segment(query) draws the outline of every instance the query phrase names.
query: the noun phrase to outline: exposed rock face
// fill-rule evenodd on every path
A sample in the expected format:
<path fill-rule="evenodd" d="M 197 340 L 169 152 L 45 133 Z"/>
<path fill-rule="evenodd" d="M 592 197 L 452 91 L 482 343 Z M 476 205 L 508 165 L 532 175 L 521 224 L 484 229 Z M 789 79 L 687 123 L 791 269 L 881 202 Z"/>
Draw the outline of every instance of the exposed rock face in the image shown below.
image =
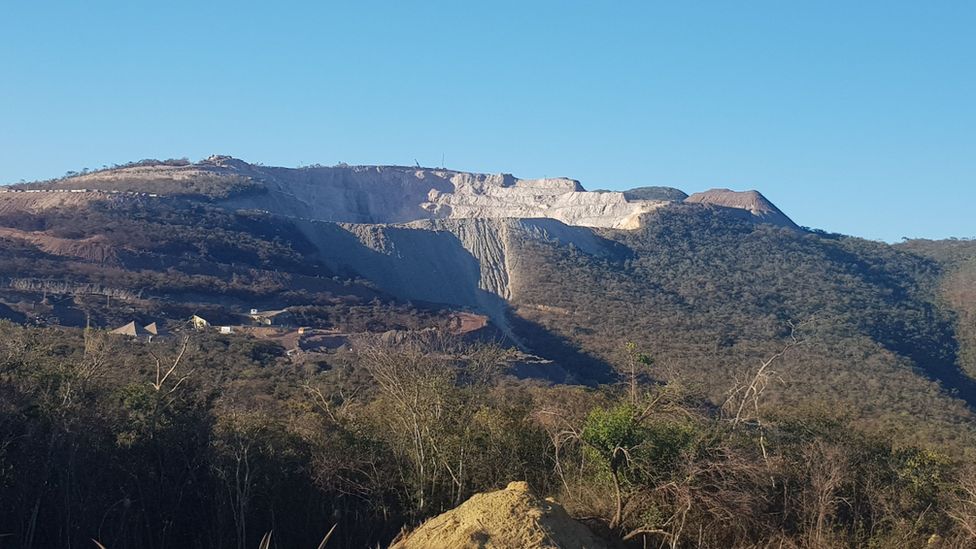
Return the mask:
<path fill-rule="evenodd" d="M 586 192 L 578 181 L 566 178 L 520 179 L 508 174 L 478 174 L 439 169 L 392 166 L 354 166 L 286 168 L 253 165 L 231 157 L 215 156 L 195 165 L 142 165 L 95 172 L 58 182 L 57 188 L 98 188 L 99 184 L 143 183 L 145 192 L 153 192 L 153 183 L 189 181 L 216 181 L 240 178 L 259 183 L 267 193 L 233 197 L 224 202 L 225 206 L 235 208 L 255 208 L 290 216 L 334 222 L 379 224 L 402 223 L 426 219 L 451 219 L 548 218 L 579 226 L 631 229 L 639 227 L 639 216 L 674 201 L 629 198 L 620 192 Z"/>
<path fill-rule="evenodd" d="M 620 192 L 593 193 L 585 191 L 578 181 L 563 178 L 519 179 L 507 174 L 491 175 L 433 169 L 378 166 L 293 169 L 277 168 L 260 168 L 251 166 L 241 173 L 266 182 L 270 196 L 237 198 L 227 203 L 234 207 L 257 207 L 284 214 L 330 221 L 361 223 L 401 223 L 423 219 L 446 219 L 551 218 L 571 225 L 625 229 L 638 228 L 640 215 L 670 203 L 664 200 L 629 200 Z"/>
<path fill-rule="evenodd" d="M 748 212 L 758 221 L 786 227 L 797 228 L 796 224 L 758 191 L 746 191 L 738 192 L 727 189 L 712 189 L 707 191 L 693 194 L 685 199 L 686 203 L 704 204 Z"/>
<path fill-rule="evenodd" d="M 429 520 L 403 539 L 393 544 L 390 549 L 601 549 L 608 546 L 582 524 L 572 519 L 560 505 L 551 500 L 543 500 L 532 494 L 526 482 L 512 482 L 503 490 L 475 495 L 458 507 Z"/>
<path fill-rule="evenodd" d="M 348 270 L 372 281 L 384 290 L 407 299 L 445 303 L 474 308 L 488 314 L 501 330 L 512 338 L 505 315 L 506 301 L 517 297 L 520 254 L 511 251 L 527 240 L 539 240 L 574 246 L 584 253 L 599 256 L 610 253 L 610 244 L 586 228 L 569 226 L 552 219 L 487 219 L 465 218 L 415 221 L 407 224 L 339 224 L 328 222 L 302 221 L 297 224 L 333 270 L 341 272 Z"/>

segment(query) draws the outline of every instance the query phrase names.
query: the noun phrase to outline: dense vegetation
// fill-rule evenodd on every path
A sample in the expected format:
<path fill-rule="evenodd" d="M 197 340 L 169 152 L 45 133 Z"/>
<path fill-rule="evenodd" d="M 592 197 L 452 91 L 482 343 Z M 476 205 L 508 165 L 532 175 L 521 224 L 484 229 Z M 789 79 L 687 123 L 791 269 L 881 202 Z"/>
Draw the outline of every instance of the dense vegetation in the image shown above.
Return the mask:
<path fill-rule="evenodd" d="M 238 337 L 202 334 L 145 344 L 80 330 L 27 328 L 2 323 L 0 330 L 0 538 L 18 547 L 89 546 L 94 538 L 108 547 L 254 547 L 268 530 L 279 547 L 315 547 L 332 525 L 338 525 L 329 547 L 363 547 L 388 542 L 400 529 L 457 504 L 473 493 L 525 478 L 539 493 L 556 497 L 603 535 L 641 546 L 705 547 L 758 546 L 809 547 L 920 546 L 936 538 L 958 546 L 976 541 L 976 475 L 941 446 L 916 445 L 856 428 L 844 414 L 826 409 L 800 411 L 776 407 L 766 400 L 757 368 L 716 407 L 679 378 L 663 384 L 663 367 L 633 346 L 624 351 L 624 383 L 597 389 L 517 383 L 503 374 L 510 355 L 497 347 L 475 346 L 435 335 L 410 339 L 395 346 L 363 340 L 355 353 L 336 353 L 324 369 L 290 366 L 276 346 Z"/>
<path fill-rule="evenodd" d="M 521 242 L 519 280 L 513 298 L 519 317 L 529 322 L 529 333 L 550 333 L 543 354 L 557 356 L 560 350 L 581 350 L 596 359 L 612 364 L 626 341 L 640 341 L 654 352 L 662 366 L 698 384 L 716 402 L 734 379 L 772 351 L 794 324 L 800 324 L 807 343 L 776 371 L 785 383 L 775 383 L 770 397 L 785 405 L 819 402 L 855 413 L 864 425 L 900 430 L 917 441 L 928 436 L 967 443 L 973 432 L 973 415 L 964 402 L 976 403 L 976 385 L 961 369 L 956 332 L 959 314 L 939 297 L 946 269 L 935 261 L 885 244 L 839 235 L 796 231 L 741 221 L 709 210 L 672 208 L 662 210 L 637 231 L 609 231 L 603 234 L 617 244 L 613 256 L 594 256 L 577 249 L 528 239 Z"/>
<path fill-rule="evenodd" d="M 909 240 L 899 245 L 900 248 L 934 259 L 942 265 L 946 273 L 942 278 L 940 290 L 940 301 L 956 313 L 956 332 L 960 347 L 960 365 L 971 376 L 976 377 L 976 240 L 959 239 L 939 240 Z"/>

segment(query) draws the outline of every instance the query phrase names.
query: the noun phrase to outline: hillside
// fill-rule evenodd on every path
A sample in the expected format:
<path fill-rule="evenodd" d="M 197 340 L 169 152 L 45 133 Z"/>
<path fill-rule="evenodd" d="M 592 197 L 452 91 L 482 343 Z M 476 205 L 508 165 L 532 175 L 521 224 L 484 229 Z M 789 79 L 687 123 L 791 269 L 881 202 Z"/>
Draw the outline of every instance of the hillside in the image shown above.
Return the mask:
<path fill-rule="evenodd" d="M 805 345 L 780 366 L 785 383 L 770 390 L 773 399 L 793 405 L 813 399 L 849 409 L 866 422 L 915 428 L 918 421 L 952 439 L 947 426 L 968 424 L 976 397 L 971 379 L 959 369 L 971 352 L 959 309 L 945 308 L 938 286 L 949 283 L 942 265 L 919 254 L 853 238 L 802 231 L 760 193 L 713 190 L 687 196 L 673 189 L 650 187 L 624 193 L 588 192 L 571 179 L 526 180 L 437 169 L 372 166 L 273 168 L 217 156 L 195 164 L 148 162 L 19 187 L 0 194 L 0 275 L 3 279 L 3 303 L 11 318 L 53 318 L 68 324 L 120 325 L 134 315 L 143 320 L 178 319 L 202 310 L 218 319 L 249 308 L 307 307 L 322 317 L 308 320 L 328 327 L 338 310 L 378 301 L 400 311 L 401 322 L 378 322 L 377 329 L 430 323 L 416 307 L 469 310 L 487 314 L 505 337 L 530 352 L 555 361 L 576 381 L 605 382 L 613 378 L 613 362 L 627 341 L 649 348 L 658 363 L 652 377 L 680 376 L 701 385 L 715 401 L 740 372 L 782 344 L 789 322 L 804 323 Z M 83 290 L 68 296 L 39 317 L 36 301 L 70 286 Z M 120 296 L 112 307 L 90 294 Z"/>
<path fill-rule="evenodd" d="M 131 321 L 183 323 L 194 313 L 216 323 L 237 323 L 239 315 L 253 308 L 267 310 L 291 307 L 300 309 L 301 320 L 308 326 L 363 331 L 368 324 L 375 331 L 434 325 L 446 321 L 449 311 L 432 304 L 413 304 L 385 292 L 365 280 L 338 276 L 314 255 L 316 249 L 289 220 L 254 211 L 231 211 L 214 206 L 206 199 L 179 197 L 161 198 L 142 193 L 125 194 L 27 192 L 0 194 L 0 243 L 0 302 L 9 319 L 41 325 L 116 327 Z"/>
<path fill-rule="evenodd" d="M 960 346 L 959 357 L 960 366 L 972 377 L 976 377 L 976 241 L 951 239 L 942 241 L 920 240 L 907 240 L 896 247 L 937 261 L 943 269 L 944 275 L 940 278 L 938 300 L 940 305 L 949 309 L 955 316 L 956 337 Z"/>
<path fill-rule="evenodd" d="M 528 179 L 436 169 L 382 166 L 275 168 L 216 156 L 199 163 L 149 161 L 0 191 L 0 318 L 0 364 L 0 533 L 26 547 L 84 545 L 96 538 L 107 547 L 256 546 L 270 531 L 279 546 L 315 547 L 335 524 L 331 547 L 372 547 L 400 539 L 401 547 L 470 544 L 564 546 L 592 529 L 586 546 L 763 547 L 887 547 L 947 538 L 947 546 L 971 545 L 976 506 L 964 488 L 976 486 L 976 409 L 975 248 L 970 241 L 911 241 L 895 246 L 798 227 L 760 192 L 717 189 L 689 195 L 666 186 L 589 192 L 572 179 Z"/>
<path fill-rule="evenodd" d="M 771 356 L 789 340 L 789 323 L 797 324 L 804 342 L 778 364 L 774 400 L 792 407 L 814 402 L 850 413 L 860 421 L 904 430 L 908 438 L 933 429 L 954 439 L 952 424 L 970 430 L 975 393 L 972 379 L 961 371 L 955 312 L 942 306 L 937 287 L 945 281 L 943 268 L 931 260 L 880 244 L 855 238 L 811 233 L 797 235 L 794 231 L 699 213 L 663 211 L 639 231 L 602 234 L 620 247 L 614 255 L 602 258 L 555 246 L 528 241 L 520 254 L 523 274 L 511 300 L 518 316 L 575 349 L 584 349 L 608 362 L 618 362 L 623 342 L 636 341 L 654 357 L 653 375 L 677 378 L 703 387 L 718 402 L 733 378 L 740 378 L 763 357 Z"/>

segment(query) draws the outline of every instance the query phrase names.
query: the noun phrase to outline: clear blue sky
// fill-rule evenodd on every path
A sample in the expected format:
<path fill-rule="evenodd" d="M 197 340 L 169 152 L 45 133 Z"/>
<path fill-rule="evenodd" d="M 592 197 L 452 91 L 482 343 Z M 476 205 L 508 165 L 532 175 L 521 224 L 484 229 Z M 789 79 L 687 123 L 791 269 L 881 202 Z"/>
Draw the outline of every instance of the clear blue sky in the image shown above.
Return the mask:
<path fill-rule="evenodd" d="M 212 2 L 4 2 L 0 18 L 0 183 L 51 177 L 72 170 L 151 157 L 203 157 L 216 152 L 271 165 L 367 163 L 440 165 L 463 170 L 574 177 L 590 189 L 669 184 L 690 192 L 718 186 L 759 189 L 801 224 L 872 238 L 976 236 L 976 2 L 784 2 L 519 2 Z"/>

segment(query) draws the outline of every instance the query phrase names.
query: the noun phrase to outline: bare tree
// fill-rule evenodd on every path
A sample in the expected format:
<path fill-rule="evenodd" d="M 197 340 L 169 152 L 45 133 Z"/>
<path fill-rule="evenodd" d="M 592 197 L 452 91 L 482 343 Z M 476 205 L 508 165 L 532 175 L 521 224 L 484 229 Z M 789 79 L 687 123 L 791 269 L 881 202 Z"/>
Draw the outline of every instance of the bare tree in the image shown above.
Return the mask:
<path fill-rule="evenodd" d="M 481 387 L 508 358 L 508 353 L 493 346 L 467 345 L 448 335 L 432 332 L 394 344 L 378 341 L 364 342 L 359 352 L 365 366 L 379 386 L 386 403 L 390 408 L 386 418 L 387 426 L 400 443 L 399 449 L 409 467 L 403 474 L 405 484 L 412 487 L 412 497 L 419 512 L 431 504 L 431 496 L 445 477 L 450 481 L 453 502 L 458 504 L 465 493 L 470 440 L 470 418 L 478 408 L 475 404 L 464 400 L 471 398 L 472 391 L 464 393 L 460 387 Z"/>
<path fill-rule="evenodd" d="M 178 390 L 192 374 L 192 370 L 182 375 L 177 372 L 186 353 L 190 336 L 185 334 L 176 355 L 168 365 L 164 366 L 163 360 L 152 350 L 148 351 L 155 363 L 155 379 L 150 384 L 154 392 L 153 408 L 150 425 L 150 436 L 155 438 L 159 420 L 160 414 L 173 403 L 178 396 Z"/>
<path fill-rule="evenodd" d="M 976 466 L 970 465 L 961 471 L 958 477 L 955 493 L 951 495 L 948 514 L 965 534 L 965 544 L 971 544 L 976 542 Z"/>
<path fill-rule="evenodd" d="M 735 379 L 721 407 L 722 412 L 731 423 L 733 430 L 744 424 L 752 425 L 757 429 L 759 436 L 758 440 L 764 459 L 768 460 L 765 436 L 765 428 L 762 417 L 762 397 L 770 383 L 779 376 L 771 367 L 793 349 L 804 342 L 799 336 L 799 330 L 806 322 L 797 324 L 789 320 L 787 324 L 790 329 L 788 341 L 780 350 L 760 361 L 760 365 L 755 371 L 748 374 L 744 380 Z"/>
<path fill-rule="evenodd" d="M 847 476 L 848 467 L 846 454 L 840 446 L 826 444 L 822 441 L 817 441 L 807 446 L 802 453 L 807 469 L 807 482 L 802 498 L 802 511 L 806 524 L 807 540 L 808 546 L 814 548 L 835 546 L 829 536 L 832 521 L 838 510 L 838 506 L 842 501 L 838 494 Z"/>

